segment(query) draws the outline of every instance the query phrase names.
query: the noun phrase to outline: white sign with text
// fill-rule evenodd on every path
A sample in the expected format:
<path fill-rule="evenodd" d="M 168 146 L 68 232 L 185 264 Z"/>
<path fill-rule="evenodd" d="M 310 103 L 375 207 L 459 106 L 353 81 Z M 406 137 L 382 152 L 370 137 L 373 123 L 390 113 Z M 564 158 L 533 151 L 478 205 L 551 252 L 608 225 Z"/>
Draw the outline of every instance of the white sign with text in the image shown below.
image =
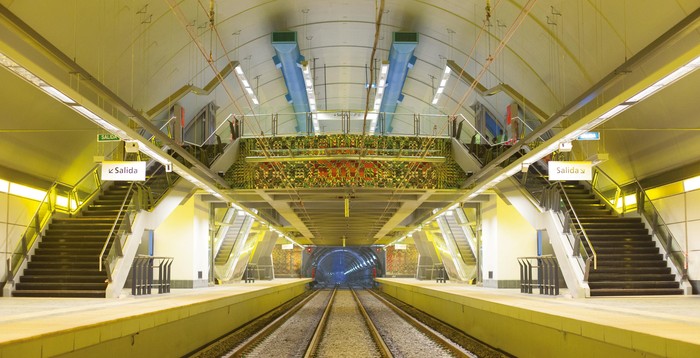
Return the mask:
<path fill-rule="evenodd" d="M 146 161 L 106 161 L 102 163 L 102 180 L 109 181 L 145 181 L 146 171 Z"/>
<path fill-rule="evenodd" d="M 548 163 L 549 179 L 562 181 L 571 180 L 584 180 L 588 181 L 592 180 L 592 162 L 588 161 L 551 161 Z"/>

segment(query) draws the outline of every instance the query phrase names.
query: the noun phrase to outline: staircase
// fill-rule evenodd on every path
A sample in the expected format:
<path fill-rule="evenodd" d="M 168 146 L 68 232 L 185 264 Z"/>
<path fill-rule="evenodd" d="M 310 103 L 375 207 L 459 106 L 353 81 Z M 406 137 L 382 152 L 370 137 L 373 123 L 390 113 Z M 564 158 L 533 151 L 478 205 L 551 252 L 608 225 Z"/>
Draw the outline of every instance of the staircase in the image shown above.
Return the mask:
<path fill-rule="evenodd" d="M 86 208 L 82 210 L 80 217 L 60 219 L 54 219 L 46 231 L 34 254 L 30 257 L 28 265 L 16 286 L 13 296 L 18 297 L 95 297 L 104 298 L 107 285 L 106 271 L 99 272 L 98 261 L 99 255 L 116 219 L 125 197 L 130 195 L 128 182 L 116 182 Z"/>
<path fill-rule="evenodd" d="M 476 259 L 469 244 L 468 239 L 461 225 L 458 221 L 455 215 L 445 215 L 444 217 L 448 227 L 454 239 L 461 257 L 464 263 L 470 266 L 476 266 Z"/>
<path fill-rule="evenodd" d="M 678 281 L 660 252 L 640 217 L 621 217 L 611 209 L 588 189 L 578 182 L 567 182 L 563 186 L 572 206 L 597 254 L 597 270 L 591 266 L 588 282 L 591 296 L 671 295 L 684 294 Z M 591 254 L 590 248 L 583 238 L 587 252 Z"/>

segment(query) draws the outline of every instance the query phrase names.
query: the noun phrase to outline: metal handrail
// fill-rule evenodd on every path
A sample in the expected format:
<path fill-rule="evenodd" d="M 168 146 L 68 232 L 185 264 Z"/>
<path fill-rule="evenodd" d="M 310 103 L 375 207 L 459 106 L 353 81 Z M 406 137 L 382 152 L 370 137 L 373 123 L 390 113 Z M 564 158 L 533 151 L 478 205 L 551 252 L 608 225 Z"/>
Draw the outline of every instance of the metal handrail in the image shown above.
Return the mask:
<path fill-rule="evenodd" d="M 108 235 L 98 258 L 98 263 L 99 271 L 102 271 L 103 262 L 103 258 L 106 250 L 110 242 L 121 217 L 127 204 L 127 199 L 129 199 L 129 194 L 133 189 L 135 182 L 131 182 L 128 191 L 127 189 L 127 194 L 124 199 L 110 231 Z M 131 200 L 135 199 L 132 195 Z"/>
<path fill-rule="evenodd" d="M 611 177 L 606 173 L 596 166 L 594 168 L 592 184 L 591 186 L 598 196 L 605 199 L 606 205 L 611 205 L 616 212 L 615 208 L 617 201 L 622 197 L 622 213 L 626 212 L 626 201 L 621 186 Z M 608 201 L 599 189 L 598 191 L 596 183 L 598 182 L 597 175 L 601 174 L 615 186 L 616 192 L 615 197 L 612 203 L 608 202 Z"/>
<path fill-rule="evenodd" d="M 4 282 L 12 280 L 17 273 L 22 262 L 28 259 L 28 254 L 29 250 L 41 233 L 44 227 L 49 222 L 40 217 L 41 210 L 45 203 L 48 203 L 49 207 L 49 213 L 53 213 L 55 211 L 56 207 L 55 199 L 51 200 L 51 196 L 55 196 L 56 192 L 57 182 L 54 182 L 47 191 L 45 196 L 39 204 L 35 212 L 32 216 L 29 222 L 30 222 L 10 257 L 9 268 Z M 31 227 L 32 227 L 32 223 L 37 226 L 35 228 L 36 231 L 34 237 L 27 242 L 26 238 Z M 19 255 L 20 251 L 22 255 L 22 260 L 18 263 L 13 265 L 11 261 L 13 256 Z"/>
<path fill-rule="evenodd" d="M 644 198 L 644 202 L 641 206 L 649 205 L 654 213 L 653 221 L 647 218 L 652 226 L 652 233 L 656 232 L 656 226 L 661 227 L 666 227 L 668 238 L 666 238 L 666 242 L 660 238 L 659 240 L 666 251 L 666 256 L 667 258 L 671 257 L 674 265 L 683 278 L 686 278 L 688 267 L 688 248 L 683 253 L 683 262 L 681 263 L 676 262 L 677 257 L 674 255 L 670 255 L 673 245 L 671 242 L 675 243 L 679 248 L 682 247 L 664 221 L 662 217 L 645 190 L 637 180 L 633 181 L 636 184 L 637 188 Z M 636 202 L 638 213 L 643 214 L 643 210 L 640 210 L 640 203 Z"/>
<path fill-rule="evenodd" d="M 101 190 L 102 186 L 102 182 L 99 175 L 99 169 L 102 164 L 97 164 L 92 168 L 82 177 L 81 177 L 71 189 L 68 194 L 68 211 L 71 215 L 77 213 L 84 204 L 88 202 L 91 197 Z M 81 203 L 78 197 L 77 191 L 82 182 L 85 181 L 90 177 L 91 177 L 95 180 L 96 188 L 88 195 L 87 200 L 85 200 Z M 73 201 L 75 204 L 75 208 L 72 208 Z"/>
<path fill-rule="evenodd" d="M 594 269 L 597 269 L 597 254 L 592 243 L 591 242 L 573 207 L 563 186 L 562 182 L 557 182 L 568 204 L 569 210 L 567 210 L 567 214 L 572 213 L 576 221 L 579 226 L 579 230 L 583 235 L 590 248 L 593 260 Z M 588 276 L 586 271 L 585 277 Z"/>

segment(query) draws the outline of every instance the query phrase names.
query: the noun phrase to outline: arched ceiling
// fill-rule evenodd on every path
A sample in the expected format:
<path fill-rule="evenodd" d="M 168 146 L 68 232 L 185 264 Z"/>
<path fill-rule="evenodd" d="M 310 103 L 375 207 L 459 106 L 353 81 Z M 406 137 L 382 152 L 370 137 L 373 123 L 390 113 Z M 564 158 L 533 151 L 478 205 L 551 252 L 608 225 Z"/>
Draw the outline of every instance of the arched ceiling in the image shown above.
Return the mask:
<path fill-rule="evenodd" d="M 268 113 L 292 113 L 292 107 L 284 97 L 287 91 L 281 73 L 272 62 L 271 32 L 296 30 L 302 55 L 313 62 L 316 98 L 320 110 L 364 110 L 366 103 L 366 81 L 374 39 L 380 0 L 269 0 L 227 1 L 185 0 L 45 1 L 39 6 L 33 1 L 0 0 L 9 10 L 132 106 L 145 112 L 187 83 L 202 87 L 231 60 L 240 62 L 262 103 L 253 105 L 232 75 L 209 96 L 189 96 L 184 103 L 191 116 L 212 99 L 219 105 L 219 121 L 231 114 L 256 114 L 259 126 L 269 126 Z M 482 98 L 469 91 L 470 85 L 452 76 L 438 105 L 430 104 L 447 60 L 452 60 L 475 78 L 507 34 L 513 33 L 479 81 L 487 88 L 506 83 L 548 115 L 555 113 L 700 7 L 700 0 L 489 0 L 385 0 L 379 29 L 376 61 L 387 60 L 393 31 L 418 32 L 417 62 L 409 72 L 403 91 L 405 98 L 396 111 L 401 113 L 456 114 L 471 118 L 470 107 L 477 99 L 502 118 L 510 98 L 502 94 Z M 700 104 L 694 98 L 700 90 L 700 73 L 695 73 L 603 125 L 601 142 L 585 144 L 584 153 L 609 152 L 612 159 L 602 165 L 621 183 L 654 175 L 697 160 Z M 3 88 L 4 115 L 0 132 L 5 151 L 20 151 L 16 161 L 41 165 L 51 158 L 55 166 L 74 167 L 76 156 L 88 157 L 94 154 L 93 133 L 85 135 L 78 116 L 55 106 L 49 98 L 38 98 L 36 90 L 14 78 L 12 89 Z M 76 130 L 65 134 L 71 140 L 63 158 L 41 147 L 24 153 L 21 144 L 32 140 L 32 133 L 17 131 L 19 127 L 52 129 L 58 122 Z M 697 20 L 678 42 L 690 45 L 700 43 Z M 411 133 L 412 121 L 397 119 L 394 124 L 397 132 Z M 511 28 L 526 5 L 535 4 L 521 25 Z M 674 59 L 657 52 L 651 62 L 669 62 Z M 62 177 L 62 172 L 50 172 L 29 168 L 44 176 Z M 46 109 L 51 115 L 34 115 L 25 108 Z M 295 121 L 282 121 L 281 132 L 292 130 Z M 492 10 L 487 23 L 487 2 Z"/>

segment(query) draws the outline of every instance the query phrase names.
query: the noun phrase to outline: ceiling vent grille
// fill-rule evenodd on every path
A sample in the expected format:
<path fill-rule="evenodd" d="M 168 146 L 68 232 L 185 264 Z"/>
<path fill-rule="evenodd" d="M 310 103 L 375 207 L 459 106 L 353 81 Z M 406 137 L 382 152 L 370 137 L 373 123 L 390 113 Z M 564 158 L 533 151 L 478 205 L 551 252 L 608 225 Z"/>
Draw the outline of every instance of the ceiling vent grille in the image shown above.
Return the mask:
<path fill-rule="evenodd" d="M 414 32 L 395 32 L 393 33 L 394 39 L 393 37 L 393 42 L 398 43 L 417 43 L 418 41 L 418 33 Z"/>
<path fill-rule="evenodd" d="M 288 32 L 273 32 L 272 35 L 272 42 L 275 43 L 296 43 L 297 41 L 296 32 L 286 31 Z"/>

